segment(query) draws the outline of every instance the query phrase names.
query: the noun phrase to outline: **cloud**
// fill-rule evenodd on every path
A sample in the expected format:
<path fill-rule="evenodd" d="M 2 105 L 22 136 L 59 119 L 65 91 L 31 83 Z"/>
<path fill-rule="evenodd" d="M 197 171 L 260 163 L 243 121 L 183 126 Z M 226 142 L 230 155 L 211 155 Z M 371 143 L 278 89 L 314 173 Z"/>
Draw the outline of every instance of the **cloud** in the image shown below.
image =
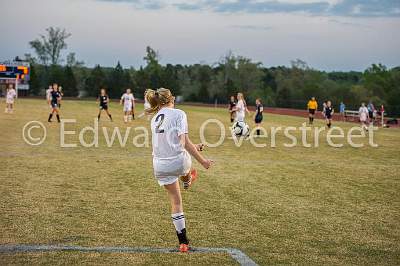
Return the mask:
<path fill-rule="evenodd" d="M 184 11 L 200 11 L 205 10 L 220 13 L 306 13 L 311 15 L 332 16 L 365 17 L 400 17 L 400 0 L 190 0 L 186 1 L 182 0 L 98 0 L 98 1 L 121 2 L 130 3 L 137 8 L 152 9 L 159 9 L 168 7 L 172 7 Z"/>
<path fill-rule="evenodd" d="M 306 2 L 300 3 L 296 3 L 273 1 L 249 1 L 239 0 L 235 2 L 216 3 L 214 0 L 214 4 L 210 5 L 210 9 L 216 12 L 224 12 L 233 13 L 237 12 L 254 13 L 290 13 L 294 12 L 315 13 L 321 13 L 325 11 L 330 5 L 326 2 L 316 2 L 310 3 Z"/>
<path fill-rule="evenodd" d="M 175 7 L 180 10 L 193 10 L 193 11 L 201 9 L 201 6 L 197 4 L 183 3 L 178 3 L 174 4 Z"/>
<path fill-rule="evenodd" d="M 274 28 L 270 26 L 248 25 L 230 25 L 229 28 L 239 29 L 244 30 L 257 30 L 264 31 L 271 30 Z"/>
<path fill-rule="evenodd" d="M 328 20 L 329 22 L 339 24 L 341 25 L 354 27 L 367 29 L 371 29 L 372 27 L 370 25 L 358 23 L 351 22 L 339 20 L 337 19 L 333 19 L 333 18 Z"/>
<path fill-rule="evenodd" d="M 395 11 L 400 8 L 400 0 L 347 0 L 339 3 L 335 5 L 330 9 L 329 13 L 332 15 L 346 16 L 361 17 L 400 17 L 400 14 Z"/>

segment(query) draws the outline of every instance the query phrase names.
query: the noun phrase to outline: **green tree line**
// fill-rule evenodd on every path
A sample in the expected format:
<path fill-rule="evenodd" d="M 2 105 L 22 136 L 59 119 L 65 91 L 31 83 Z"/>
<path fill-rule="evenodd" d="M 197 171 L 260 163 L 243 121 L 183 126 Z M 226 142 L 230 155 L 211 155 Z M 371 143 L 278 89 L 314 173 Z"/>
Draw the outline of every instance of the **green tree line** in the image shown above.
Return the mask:
<path fill-rule="evenodd" d="M 181 95 L 185 101 L 209 103 L 227 103 L 230 95 L 234 95 L 238 92 L 243 92 L 249 105 L 253 104 L 256 98 L 260 98 L 267 107 L 305 108 L 308 99 L 313 96 L 321 103 L 326 100 L 331 100 L 336 109 L 341 101 L 345 103 L 348 109 L 358 109 L 361 103 L 372 101 L 377 107 L 383 104 L 387 112 L 394 117 L 400 115 L 400 67 L 389 69 L 381 64 L 373 64 L 363 72 L 350 71 L 346 72 L 327 72 L 314 69 L 308 66 L 306 62 L 298 59 L 291 62 L 291 66 L 265 67 L 260 63 L 245 57 L 236 55 L 230 52 L 213 65 L 203 64 L 184 65 L 178 64 L 171 64 L 161 65 L 158 52 L 150 47 L 146 48 L 144 59 L 145 65 L 137 69 L 133 68 L 123 68 L 119 62 L 115 67 L 106 67 L 98 65 L 92 68 L 85 67 L 83 62 L 76 60 L 74 53 L 69 53 L 64 63 L 60 55 L 61 50 L 68 48 L 65 41 L 70 35 L 65 30 L 49 28 L 46 35 L 29 43 L 36 53 L 37 57 L 26 56 L 31 63 L 30 84 L 32 95 L 42 95 L 50 82 L 57 82 L 63 86 L 64 95 L 73 97 L 82 96 L 94 97 L 98 95 L 100 88 L 106 88 L 111 98 L 118 98 L 126 88 L 132 88 L 136 97 L 142 98 L 145 89 L 164 87 L 171 89 L 175 95 Z"/>

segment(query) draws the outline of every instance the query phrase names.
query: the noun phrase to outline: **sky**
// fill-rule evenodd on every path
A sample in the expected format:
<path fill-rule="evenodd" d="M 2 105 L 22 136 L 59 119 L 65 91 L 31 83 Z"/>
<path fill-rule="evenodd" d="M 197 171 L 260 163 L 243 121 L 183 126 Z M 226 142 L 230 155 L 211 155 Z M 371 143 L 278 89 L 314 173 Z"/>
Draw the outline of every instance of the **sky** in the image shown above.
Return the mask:
<path fill-rule="evenodd" d="M 373 63 L 382 63 L 389 67 L 400 66 L 400 0 L 210 0 L 34 0 L 0 0 L 1 19 L 0 30 L 1 37 L 0 61 L 11 59 L 17 55 L 22 56 L 26 53 L 34 54 L 28 42 L 40 36 L 50 26 L 64 28 L 73 35 L 67 39 L 68 47 L 64 53 L 75 52 L 78 59 L 84 61 L 87 66 L 98 64 L 105 66 L 115 66 L 119 60 L 124 67 L 138 67 L 145 64 L 143 60 L 146 46 L 150 46 L 159 52 L 162 64 L 190 64 L 201 63 L 214 64 L 230 51 L 237 55 L 245 56 L 266 66 L 290 65 L 290 60 L 303 59 L 313 68 L 330 71 L 364 70 Z"/>

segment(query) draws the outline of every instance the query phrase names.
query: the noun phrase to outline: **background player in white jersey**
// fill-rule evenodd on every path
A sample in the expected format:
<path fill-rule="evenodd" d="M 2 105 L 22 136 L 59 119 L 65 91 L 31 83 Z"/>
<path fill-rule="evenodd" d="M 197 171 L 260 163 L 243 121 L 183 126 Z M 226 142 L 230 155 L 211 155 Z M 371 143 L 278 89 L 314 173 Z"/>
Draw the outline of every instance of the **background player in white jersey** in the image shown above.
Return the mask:
<path fill-rule="evenodd" d="M 132 92 L 131 94 L 131 89 L 127 89 L 125 93 L 122 96 L 120 102 L 121 106 L 123 103 L 124 121 L 126 124 L 128 121 L 128 119 L 131 120 L 132 109 L 134 104 L 134 98 Z"/>
<path fill-rule="evenodd" d="M 53 90 L 53 89 L 52 85 L 49 85 L 48 89 L 46 91 L 46 98 L 48 105 L 49 103 L 50 109 L 51 107 L 50 103 L 51 101 L 51 94 Z"/>
<path fill-rule="evenodd" d="M 367 124 L 369 120 L 369 112 L 367 106 L 366 108 L 364 101 L 361 105 L 361 107 L 359 109 L 359 118 L 361 125 L 361 127 L 367 131 L 368 131 L 368 127 Z"/>
<path fill-rule="evenodd" d="M 146 110 L 148 113 L 155 114 L 151 121 L 152 140 L 153 152 L 153 162 L 154 174 L 158 181 L 159 185 L 164 187 L 167 191 L 171 204 L 172 219 L 176 230 L 179 242 L 179 250 L 182 252 L 187 252 L 189 248 L 189 242 L 186 235 L 185 217 L 184 217 L 180 187 L 178 180 L 180 178 L 186 189 L 190 186 L 192 182 L 196 178 L 197 172 L 191 168 L 191 155 L 207 170 L 211 165 L 212 161 L 203 157 L 199 152 L 202 148 L 202 145 L 194 145 L 190 140 L 188 136 L 188 129 L 187 118 L 185 112 L 178 109 L 174 109 L 174 102 L 175 98 L 168 89 L 161 88 L 156 91 L 152 90 L 148 90 L 145 96 L 150 104 L 150 108 Z"/>
<path fill-rule="evenodd" d="M 237 101 L 236 106 L 234 109 L 235 112 L 236 110 L 236 121 L 243 121 L 244 123 L 245 117 L 245 112 L 249 113 L 250 114 L 249 110 L 247 108 L 246 101 L 245 103 L 244 97 L 242 93 L 238 93 L 237 96 Z"/>
<path fill-rule="evenodd" d="M 6 106 L 5 113 L 13 113 L 14 103 L 14 101 L 17 95 L 15 90 L 11 84 L 10 84 L 7 90 L 6 99 Z"/>
<path fill-rule="evenodd" d="M 147 115 L 147 119 L 149 120 L 151 116 L 151 115 L 146 112 L 147 109 L 151 109 L 149 108 L 151 107 L 146 97 L 146 94 L 149 89 L 147 89 L 144 93 L 144 109 L 143 113 L 139 114 L 138 117 L 139 118 L 144 117 L 142 116 Z"/>

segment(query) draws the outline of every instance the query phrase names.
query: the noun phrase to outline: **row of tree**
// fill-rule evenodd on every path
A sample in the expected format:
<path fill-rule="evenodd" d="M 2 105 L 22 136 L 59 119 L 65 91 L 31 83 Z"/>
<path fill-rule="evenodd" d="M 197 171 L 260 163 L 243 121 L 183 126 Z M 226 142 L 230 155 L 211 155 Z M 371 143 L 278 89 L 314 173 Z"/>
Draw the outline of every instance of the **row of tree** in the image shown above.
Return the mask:
<path fill-rule="evenodd" d="M 97 66 L 93 68 L 84 67 L 83 62 L 77 61 L 73 53 L 68 54 L 64 65 L 59 51 L 66 48 L 65 39 L 71 36 L 64 30 L 48 28 L 47 35 L 35 40 L 30 43 L 37 55 L 36 59 L 27 55 L 27 59 L 31 62 L 31 93 L 35 95 L 41 95 L 49 83 L 56 82 L 62 84 L 65 96 L 97 96 L 101 87 L 107 88 L 110 98 L 118 98 L 127 87 L 132 88 L 136 97 L 143 97 L 144 91 L 148 88 L 166 87 L 171 89 L 175 95 L 182 95 L 185 101 L 210 103 L 211 102 L 226 103 L 230 96 L 240 91 L 244 93 L 248 104 L 252 104 L 256 98 L 261 98 L 265 105 L 270 106 L 293 108 L 305 108 L 306 103 L 311 96 L 315 96 L 320 102 L 330 99 L 337 107 L 342 100 L 350 110 L 358 108 L 361 102 L 367 102 L 371 101 L 377 106 L 384 104 L 387 111 L 392 115 L 400 115 L 400 67 L 389 69 L 380 64 L 374 64 L 363 72 L 325 72 L 310 68 L 304 61 L 298 60 L 292 61 L 290 67 L 283 66 L 266 68 L 260 63 L 247 58 L 229 53 L 214 65 L 200 64 L 189 65 L 171 64 L 163 65 L 159 64 L 159 54 L 150 47 L 146 47 L 145 66 L 138 69 L 132 68 L 124 69 L 119 62 L 114 68 Z"/>

